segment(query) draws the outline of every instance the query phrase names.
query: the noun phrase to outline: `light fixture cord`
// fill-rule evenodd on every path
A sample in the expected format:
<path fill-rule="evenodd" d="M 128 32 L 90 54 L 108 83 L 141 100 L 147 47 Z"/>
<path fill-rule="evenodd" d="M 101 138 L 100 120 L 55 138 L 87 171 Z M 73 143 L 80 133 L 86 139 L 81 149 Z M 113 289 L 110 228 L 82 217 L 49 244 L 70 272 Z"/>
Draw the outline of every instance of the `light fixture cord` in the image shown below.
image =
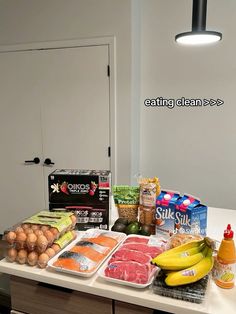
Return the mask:
<path fill-rule="evenodd" d="M 206 24 L 207 6 L 207 0 L 193 0 L 192 15 L 192 31 L 202 31 L 206 30 Z"/>

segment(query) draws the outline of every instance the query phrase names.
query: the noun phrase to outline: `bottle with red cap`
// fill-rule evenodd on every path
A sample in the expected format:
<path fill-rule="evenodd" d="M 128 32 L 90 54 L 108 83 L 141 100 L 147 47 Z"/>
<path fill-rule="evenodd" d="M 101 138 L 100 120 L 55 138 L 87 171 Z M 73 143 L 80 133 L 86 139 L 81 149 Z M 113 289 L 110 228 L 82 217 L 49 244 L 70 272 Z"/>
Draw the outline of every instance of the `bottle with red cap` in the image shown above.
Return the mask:
<path fill-rule="evenodd" d="M 219 287 L 228 289 L 234 287 L 236 271 L 236 251 L 235 244 L 233 238 L 234 233 L 232 229 L 230 224 L 228 224 L 226 230 L 224 230 L 224 238 L 221 242 L 215 262 L 214 269 L 214 278 L 215 282 Z"/>

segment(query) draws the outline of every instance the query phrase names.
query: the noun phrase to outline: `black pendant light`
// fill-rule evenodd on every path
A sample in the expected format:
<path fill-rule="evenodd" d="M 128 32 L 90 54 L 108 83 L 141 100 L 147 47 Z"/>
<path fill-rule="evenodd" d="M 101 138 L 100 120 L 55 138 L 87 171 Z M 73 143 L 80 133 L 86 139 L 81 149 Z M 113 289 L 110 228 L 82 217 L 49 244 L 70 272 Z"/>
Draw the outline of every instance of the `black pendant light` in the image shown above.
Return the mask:
<path fill-rule="evenodd" d="M 214 31 L 207 31 L 206 28 L 207 5 L 207 0 L 193 0 L 192 15 L 192 30 L 191 32 L 187 32 L 176 35 L 175 38 L 176 42 L 183 44 L 190 45 L 206 44 L 216 42 L 221 40 L 222 38 L 222 34 L 218 32 Z"/>

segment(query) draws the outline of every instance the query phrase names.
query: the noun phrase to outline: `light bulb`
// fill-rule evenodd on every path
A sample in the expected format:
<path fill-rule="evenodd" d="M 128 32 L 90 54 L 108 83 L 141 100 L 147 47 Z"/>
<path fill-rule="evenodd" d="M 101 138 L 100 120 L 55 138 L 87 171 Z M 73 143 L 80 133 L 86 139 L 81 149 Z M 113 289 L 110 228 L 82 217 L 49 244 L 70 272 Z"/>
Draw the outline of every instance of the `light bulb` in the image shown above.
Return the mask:
<path fill-rule="evenodd" d="M 205 31 L 201 32 L 188 32 L 176 35 L 175 39 L 178 43 L 186 45 L 200 45 L 213 43 L 221 40 L 222 36 L 222 34 L 217 32 Z"/>

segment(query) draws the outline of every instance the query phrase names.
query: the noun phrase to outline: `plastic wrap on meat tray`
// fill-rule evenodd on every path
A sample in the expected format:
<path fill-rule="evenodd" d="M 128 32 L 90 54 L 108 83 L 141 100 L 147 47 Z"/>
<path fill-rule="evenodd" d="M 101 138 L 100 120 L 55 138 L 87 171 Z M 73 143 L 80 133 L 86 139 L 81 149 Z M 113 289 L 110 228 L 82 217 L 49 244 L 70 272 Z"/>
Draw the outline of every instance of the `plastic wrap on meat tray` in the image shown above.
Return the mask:
<path fill-rule="evenodd" d="M 153 245 L 149 245 L 149 238 L 142 236 L 131 236 L 130 234 L 122 244 L 112 255 L 105 265 L 102 268 L 99 272 L 99 275 L 106 280 L 117 283 L 131 286 L 139 288 L 146 287 L 151 283 L 158 268 L 150 262 L 153 256 L 159 255 L 163 250 L 162 248 Z"/>
<path fill-rule="evenodd" d="M 148 282 L 150 273 L 148 267 L 144 264 L 132 261 L 114 261 L 116 262 L 109 263 L 105 270 L 105 276 L 120 280 L 128 281 L 129 282 L 133 282 L 137 284 L 145 284 Z"/>
<path fill-rule="evenodd" d="M 93 275 L 104 261 L 109 255 L 119 244 L 126 236 L 122 233 L 112 232 L 100 230 L 96 229 L 97 230 L 90 230 L 86 231 L 82 238 L 77 239 L 60 254 L 55 257 L 50 263 L 49 266 L 59 271 L 62 271 L 77 275 L 85 276 L 89 276 Z"/>
<path fill-rule="evenodd" d="M 129 249 L 127 250 L 132 250 L 142 252 L 148 254 L 150 254 L 152 257 L 153 258 L 160 254 L 162 251 L 162 249 L 154 246 L 149 246 L 148 244 L 138 243 L 127 243 L 123 242 L 125 243 L 121 246 L 124 248 Z"/>

